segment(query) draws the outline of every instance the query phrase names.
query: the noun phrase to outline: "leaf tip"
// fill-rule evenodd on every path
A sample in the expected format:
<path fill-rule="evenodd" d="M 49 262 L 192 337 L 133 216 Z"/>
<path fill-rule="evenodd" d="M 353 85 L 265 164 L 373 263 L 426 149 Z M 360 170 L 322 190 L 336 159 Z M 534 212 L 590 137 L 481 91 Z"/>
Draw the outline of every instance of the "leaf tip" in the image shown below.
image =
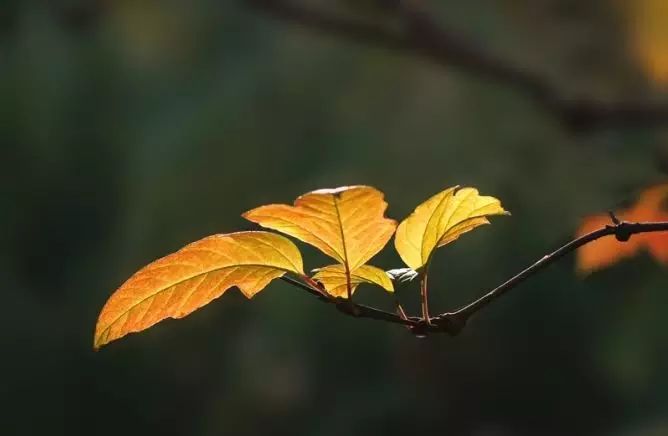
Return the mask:
<path fill-rule="evenodd" d="M 240 215 L 241 217 L 247 220 L 252 221 L 252 219 L 250 218 L 253 214 L 253 212 L 258 208 L 252 208 L 254 209 L 250 209 Z"/>

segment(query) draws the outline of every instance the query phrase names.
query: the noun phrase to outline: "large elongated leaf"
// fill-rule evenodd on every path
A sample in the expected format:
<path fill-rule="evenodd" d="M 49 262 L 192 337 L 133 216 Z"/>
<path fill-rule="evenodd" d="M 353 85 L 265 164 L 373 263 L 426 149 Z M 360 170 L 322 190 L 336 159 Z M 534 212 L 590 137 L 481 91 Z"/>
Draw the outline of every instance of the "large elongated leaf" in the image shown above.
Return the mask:
<path fill-rule="evenodd" d="M 353 271 L 365 263 L 383 248 L 391 237 L 396 227 L 396 221 L 383 217 L 388 204 L 383 199 L 383 193 L 370 186 L 353 186 L 334 189 L 317 190 L 300 196 L 293 205 L 273 204 L 259 207 L 247 212 L 243 216 L 247 219 L 264 227 L 273 229 L 287 234 L 314 246 L 340 263 L 349 271 Z"/>
<path fill-rule="evenodd" d="M 218 297 L 231 287 L 237 286 L 246 297 L 251 298 L 271 281 L 287 272 L 304 275 L 301 255 L 294 243 L 282 236 L 266 232 L 240 232 L 229 234 L 210 236 L 186 246 L 180 250 L 148 265 L 133 275 L 110 297 L 100 313 L 95 332 L 94 347 L 98 348 L 129 333 L 143 330 L 166 318 L 182 318 Z"/>
<path fill-rule="evenodd" d="M 493 197 L 485 196 L 480 196 L 477 189 L 452 187 L 437 194 L 418 206 L 410 216 L 400 223 L 395 238 L 395 246 L 403 261 L 415 271 L 428 263 L 434 250 L 457 239 L 463 234 L 481 225 L 489 224 L 487 217 L 491 215 L 501 215 L 508 214 L 501 205 L 499 200 Z"/>
<path fill-rule="evenodd" d="M 323 284 L 327 292 L 331 295 L 338 297 L 347 298 L 347 276 L 343 265 L 332 265 L 317 269 L 313 278 Z M 389 292 L 394 292 L 393 284 L 390 278 L 384 270 L 370 265 L 363 265 L 350 273 L 351 293 L 353 293 L 358 286 L 363 283 L 373 284 L 381 287 Z"/>

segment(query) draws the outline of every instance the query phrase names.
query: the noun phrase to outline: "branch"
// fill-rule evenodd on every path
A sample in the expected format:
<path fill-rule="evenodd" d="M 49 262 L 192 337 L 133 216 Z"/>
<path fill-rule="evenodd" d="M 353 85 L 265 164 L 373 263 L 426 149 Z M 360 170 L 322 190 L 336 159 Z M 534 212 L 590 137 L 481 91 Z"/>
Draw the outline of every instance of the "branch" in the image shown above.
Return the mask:
<path fill-rule="evenodd" d="M 346 314 L 355 317 L 366 318 L 378 320 L 392 323 L 405 325 L 410 327 L 419 324 L 420 320 L 419 318 L 410 317 L 404 318 L 398 315 L 365 305 L 354 303 L 351 305 L 348 299 L 329 297 L 325 297 L 320 289 L 315 289 L 312 287 L 288 276 L 281 276 L 282 280 L 294 286 L 306 291 L 315 296 L 322 302 L 335 305 L 337 309 Z"/>
<path fill-rule="evenodd" d="M 348 40 L 376 46 L 420 57 L 445 67 L 456 69 L 508 85 L 527 96 L 550 113 L 566 127 L 573 131 L 589 131 L 597 128 L 657 126 L 668 126 L 668 104 L 627 101 L 612 103 L 583 99 L 563 99 L 557 89 L 546 79 L 529 71 L 524 67 L 497 56 L 442 28 L 423 10 L 415 7 L 416 1 L 400 0 L 388 1 L 388 11 L 394 12 L 401 21 L 403 27 L 398 31 L 372 23 L 340 16 L 290 0 L 247 0 L 250 5 L 276 18 L 297 24 L 322 33 L 335 35 Z"/>
<path fill-rule="evenodd" d="M 668 231 L 668 222 L 652 222 L 634 223 L 619 221 L 582 236 L 568 243 L 542 258 L 494 289 L 490 291 L 482 297 L 452 313 L 441 314 L 438 319 L 449 319 L 448 324 L 455 324 L 462 328 L 471 316 L 527 279 L 541 270 L 578 248 L 603 237 L 614 235 L 619 242 L 627 242 L 633 234 Z"/>
<path fill-rule="evenodd" d="M 335 305 L 342 312 L 353 317 L 373 319 L 386 322 L 405 325 L 415 334 L 420 336 L 435 332 L 447 333 L 453 336 L 459 333 L 473 315 L 535 274 L 574 250 L 603 237 L 610 236 L 615 236 L 618 241 L 623 242 L 628 241 L 632 235 L 636 234 L 653 232 L 668 231 L 668 222 L 648 222 L 634 223 L 619 221 L 571 241 L 549 254 L 544 256 L 534 263 L 480 298 L 465 306 L 455 311 L 441 314 L 428 320 L 415 317 L 407 317 L 368 306 L 355 303 L 351 304 L 348 299 L 324 297 L 322 289 L 317 289 L 289 277 L 282 277 L 283 280 L 316 296 L 321 301 Z"/>

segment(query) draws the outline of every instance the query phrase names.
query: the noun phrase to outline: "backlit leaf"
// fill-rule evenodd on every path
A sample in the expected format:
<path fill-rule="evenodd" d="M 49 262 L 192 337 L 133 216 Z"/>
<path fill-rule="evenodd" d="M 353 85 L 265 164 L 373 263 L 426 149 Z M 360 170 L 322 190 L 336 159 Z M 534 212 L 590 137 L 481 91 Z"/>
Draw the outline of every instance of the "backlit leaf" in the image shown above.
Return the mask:
<path fill-rule="evenodd" d="M 501 205 L 499 200 L 493 197 L 479 195 L 477 189 L 452 187 L 437 194 L 418 206 L 410 216 L 399 224 L 395 237 L 395 246 L 403 261 L 415 271 L 428 263 L 435 249 L 454 241 L 463 234 L 481 225 L 489 224 L 487 217 L 491 215 L 504 215 L 508 214 Z"/>
<path fill-rule="evenodd" d="M 336 297 L 347 298 L 347 280 L 345 270 L 343 265 L 332 265 L 317 269 L 313 279 L 323 284 L 328 293 Z M 393 284 L 390 278 L 384 270 L 370 265 L 363 265 L 350 273 L 351 289 L 352 293 L 361 283 L 370 283 L 381 287 L 389 292 L 394 292 Z"/>
<path fill-rule="evenodd" d="M 383 216 L 388 205 L 383 198 L 383 193 L 370 186 L 353 186 L 333 189 L 317 190 L 300 196 L 293 205 L 273 204 L 259 207 L 243 214 L 245 218 L 262 226 L 282 232 L 314 246 L 346 267 L 349 271 L 353 271 L 364 264 L 383 248 L 391 237 L 396 227 L 396 222 Z"/>
<path fill-rule="evenodd" d="M 608 267 L 626 258 L 632 257 L 644 249 L 648 251 L 655 259 L 664 264 L 668 264 L 668 233 L 664 232 L 635 234 L 627 242 L 618 242 L 614 236 L 607 236 L 580 247 L 577 252 L 576 265 L 578 272 L 585 274 Z M 668 199 L 668 184 L 660 184 L 649 188 L 641 193 L 637 201 L 631 208 L 618 211 L 615 214 L 620 220 L 634 222 L 668 221 L 668 211 L 665 207 L 665 203 Z M 577 231 L 577 236 L 581 236 L 611 224 L 611 217 L 606 214 L 599 214 L 584 218 L 580 227 Z"/>
<path fill-rule="evenodd" d="M 98 348 L 129 333 L 141 331 L 167 318 L 181 318 L 212 301 L 233 286 L 237 286 L 246 297 L 251 298 L 272 280 L 288 272 L 304 276 L 301 256 L 295 244 L 281 235 L 265 232 L 240 232 L 229 234 L 214 235 L 190 244 L 176 252 L 151 263 L 133 275 L 110 297 L 100 313 L 95 332 L 94 347 Z"/>

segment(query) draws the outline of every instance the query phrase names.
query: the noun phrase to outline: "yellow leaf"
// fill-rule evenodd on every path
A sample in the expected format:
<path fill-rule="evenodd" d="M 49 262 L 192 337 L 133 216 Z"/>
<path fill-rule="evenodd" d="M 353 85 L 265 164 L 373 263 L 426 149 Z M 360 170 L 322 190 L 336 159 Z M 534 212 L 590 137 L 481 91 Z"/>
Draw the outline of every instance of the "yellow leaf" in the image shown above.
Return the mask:
<path fill-rule="evenodd" d="M 167 318 L 182 318 L 218 297 L 231 287 L 237 286 L 246 297 L 251 298 L 271 281 L 287 272 L 304 275 L 301 255 L 294 243 L 281 235 L 265 232 L 239 232 L 230 234 L 214 235 L 190 244 L 176 252 L 153 262 L 136 273 L 121 286 L 109 299 L 100 313 L 95 332 L 94 345 L 96 349 L 129 333 L 141 331 Z"/>
<path fill-rule="evenodd" d="M 428 263 L 435 249 L 457 239 L 463 234 L 481 225 L 490 224 L 486 217 L 492 215 L 507 215 L 499 200 L 493 197 L 479 195 L 477 189 L 452 187 L 437 194 L 418 206 L 410 216 L 400 223 L 395 236 L 395 246 L 402 259 L 407 265 L 416 270 L 422 267 Z"/>
<path fill-rule="evenodd" d="M 347 298 L 347 280 L 344 265 L 332 265 L 317 269 L 313 279 L 321 283 L 329 294 L 338 297 Z M 350 273 L 351 289 L 351 293 L 362 283 L 368 283 L 377 285 L 389 292 L 394 292 L 393 284 L 391 280 L 384 270 L 370 265 L 363 265 Z"/>
<path fill-rule="evenodd" d="M 353 186 L 333 189 L 317 190 L 300 196 L 293 205 L 275 204 L 262 206 L 247 212 L 243 216 L 247 219 L 264 227 L 282 232 L 314 246 L 343 265 L 349 271 L 353 271 L 365 263 L 383 248 L 391 237 L 396 227 L 396 222 L 383 216 L 387 206 L 382 192 L 367 186 Z"/>

